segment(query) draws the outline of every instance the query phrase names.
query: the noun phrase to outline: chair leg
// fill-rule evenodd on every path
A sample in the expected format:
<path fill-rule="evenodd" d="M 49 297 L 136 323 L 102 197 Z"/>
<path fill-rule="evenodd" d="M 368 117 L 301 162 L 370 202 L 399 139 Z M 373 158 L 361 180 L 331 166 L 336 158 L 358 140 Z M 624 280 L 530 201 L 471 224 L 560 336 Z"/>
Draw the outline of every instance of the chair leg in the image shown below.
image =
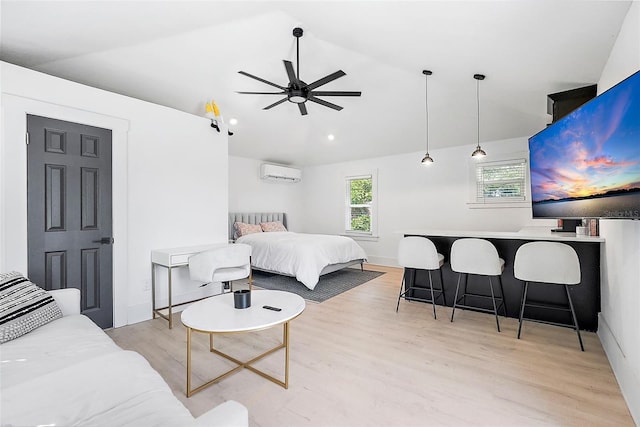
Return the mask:
<path fill-rule="evenodd" d="M 468 281 L 469 275 L 468 273 L 464 273 L 464 284 L 463 282 L 464 290 L 462 295 L 463 299 L 463 304 L 466 305 L 467 305 L 466 297 L 467 299 Z"/>
<path fill-rule="evenodd" d="M 500 328 L 499 321 L 496 304 L 495 302 L 495 298 L 491 276 L 488 276 L 490 287 L 492 301 L 495 318 L 498 332 L 500 332 Z"/>
<path fill-rule="evenodd" d="M 506 300 L 504 292 L 503 284 L 501 278 L 501 276 L 497 276 L 500 287 L 502 299 L 503 309 L 504 309 L 505 317 L 508 317 L 508 313 L 507 309 Z"/>
<path fill-rule="evenodd" d="M 439 268 L 440 281 L 441 287 L 441 293 L 445 307 L 447 304 L 446 295 L 444 285 L 443 277 L 442 268 Z"/>
<path fill-rule="evenodd" d="M 428 271 L 430 288 L 432 303 L 434 319 L 436 319 L 436 311 L 435 304 L 436 306 L 434 295 L 432 279 L 431 270 Z"/>
<path fill-rule="evenodd" d="M 405 276 L 406 270 L 403 270 L 403 275 L 401 283 L 400 290 L 397 302 L 396 313 L 398 312 L 400 299 L 402 295 L 404 286 L 405 286 Z"/>
<path fill-rule="evenodd" d="M 570 307 L 574 326 L 578 337 L 581 350 L 582 351 L 584 352 L 584 348 L 580 332 L 579 327 L 575 313 L 574 307 L 572 301 L 569 290 L 569 287 L 566 285 L 564 285 L 569 302 Z"/>
<path fill-rule="evenodd" d="M 450 321 L 453 322 L 456 305 L 458 299 L 458 295 L 462 273 L 459 273 L 456 289 L 455 295 L 452 308 L 452 312 Z"/>
<path fill-rule="evenodd" d="M 520 312 L 519 321 L 518 331 L 517 338 L 520 339 L 521 331 L 523 320 L 523 316 L 525 308 L 529 282 L 525 282 L 523 293 L 521 308 Z"/>

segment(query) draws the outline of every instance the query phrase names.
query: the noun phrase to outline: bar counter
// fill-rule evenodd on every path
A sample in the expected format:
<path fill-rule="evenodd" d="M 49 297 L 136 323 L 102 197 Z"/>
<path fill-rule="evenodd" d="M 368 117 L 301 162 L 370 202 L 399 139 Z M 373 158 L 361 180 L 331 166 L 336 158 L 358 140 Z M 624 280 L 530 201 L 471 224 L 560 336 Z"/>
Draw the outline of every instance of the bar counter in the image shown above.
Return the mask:
<path fill-rule="evenodd" d="M 556 241 L 568 244 L 575 249 L 580 260 L 581 270 L 581 284 L 569 287 L 580 329 L 590 331 L 597 331 L 598 323 L 597 319 L 600 308 L 600 246 L 605 242 L 604 238 L 596 236 L 578 236 L 574 233 L 552 232 L 548 227 L 529 227 L 516 232 L 466 231 L 419 229 L 401 231 L 404 236 L 420 236 L 429 238 L 435 245 L 439 253 L 444 254 L 445 262 L 442 268 L 447 306 L 452 306 L 459 274 L 452 272 L 449 261 L 451 246 L 455 240 L 462 238 L 480 238 L 488 240 L 494 244 L 500 257 L 505 260 L 505 268 L 502 277 L 508 316 L 518 319 L 524 283 L 514 277 L 513 265 L 517 249 L 523 244 L 533 241 Z M 528 301 L 536 301 L 545 303 L 567 305 L 567 299 L 562 286 L 537 283 L 529 287 Z M 541 308 L 527 308 L 527 316 L 547 321 L 566 323 L 570 323 L 570 314 Z M 405 269 L 405 279 L 408 284 L 428 289 L 428 275 L 426 271 Z M 468 288 L 470 292 L 486 295 L 490 295 L 487 277 L 469 275 Z M 469 297 L 468 304 L 488 308 L 491 300 Z M 417 290 L 412 296 L 423 298 L 430 297 L 428 290 L 424 292 Z M 433 278 L 434 288 L 440 288 L 440 276 L 435 274 Z M 436 298 L 440 305 L 442 299 Z"/>

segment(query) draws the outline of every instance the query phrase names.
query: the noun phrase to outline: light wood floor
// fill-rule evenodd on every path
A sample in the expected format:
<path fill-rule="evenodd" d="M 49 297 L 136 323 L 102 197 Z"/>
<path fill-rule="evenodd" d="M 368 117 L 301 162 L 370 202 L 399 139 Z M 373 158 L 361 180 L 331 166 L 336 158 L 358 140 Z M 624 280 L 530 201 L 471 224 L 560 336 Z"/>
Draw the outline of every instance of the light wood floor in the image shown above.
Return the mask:
<path fill-rule="evenodd" d="M 158 370 L 176 395 L 195 416 L 228 399 L 239 401 L 248 408 L 251 426 L 343 426 L 506 425 L 512 426 L 535 425 L 634 425 L 596 333 L 583 333 L 586 352 L 580 352 L 574 330 L 525 322 L 522 340 L 516 340 L 517 320 L 501 318 L 502 333 L 497 333 L 493 315 L 459 310 L 453 323 L 449 322 L 450 309 L 437 306 L 438 320 L 433 319 L 430 305 L 402 300 L 398 314 L 395 307 L 401 276 L 401 269 L 373 266 L 366 267 L 388 273 L 321 304 L 309 303 L 303 314 L 291 323 L 290 387 L 286 390 L 245 369 L 187 399 L 185 395 L 186 369 L 186 331 L 179 320 L 170 331 L 165 320 L 157 319 L 109 331 L 109 335 L 123 348 L 138 351 Z M 246 359 L 277 344 L 283 335 L 280 327 L 259 332 L 217 338 L 217 344 L 222 350 Z M 197 333 L 194 338 L 194 386 L 234 366 L 208 352 L 208 337 Z M 284 352 L 280 351 L 259 362 L 256 366 L 279 377 L 283 376 Z"/>

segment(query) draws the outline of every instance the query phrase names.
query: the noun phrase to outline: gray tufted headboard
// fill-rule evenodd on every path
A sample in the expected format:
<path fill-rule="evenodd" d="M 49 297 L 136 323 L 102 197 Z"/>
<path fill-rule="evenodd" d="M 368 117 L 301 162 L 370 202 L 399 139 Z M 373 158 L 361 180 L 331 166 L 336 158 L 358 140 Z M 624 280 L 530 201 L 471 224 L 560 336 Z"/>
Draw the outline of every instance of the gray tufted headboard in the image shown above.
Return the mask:
<path fill-rule="evenodd" d="M 229 240 L 234 240 L 234 228 L 233 226 L 235 222 L 241 222 L 251 224 L 258 224 L 262 222 L 269 222 L 278 221 L 282 222 L 285 227 L 287 227 L 286 214 L 282 212 L 249 212 L 247 213 L 229 212 L 228 231 L 228 236 Z"/>

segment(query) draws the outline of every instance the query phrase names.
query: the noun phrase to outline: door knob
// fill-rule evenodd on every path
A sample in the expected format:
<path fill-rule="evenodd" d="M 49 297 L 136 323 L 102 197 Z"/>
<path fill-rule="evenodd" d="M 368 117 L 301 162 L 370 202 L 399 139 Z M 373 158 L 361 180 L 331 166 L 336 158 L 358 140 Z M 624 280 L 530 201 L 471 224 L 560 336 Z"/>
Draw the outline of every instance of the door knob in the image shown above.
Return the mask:
<path fill-rule="evenodd" d="M 95 240 L 91 242 L 95 243 L 106 244 L 110 244 L 114 243 L 114 238 L 112 237 L 104 237 L 99 240 Z"/>

